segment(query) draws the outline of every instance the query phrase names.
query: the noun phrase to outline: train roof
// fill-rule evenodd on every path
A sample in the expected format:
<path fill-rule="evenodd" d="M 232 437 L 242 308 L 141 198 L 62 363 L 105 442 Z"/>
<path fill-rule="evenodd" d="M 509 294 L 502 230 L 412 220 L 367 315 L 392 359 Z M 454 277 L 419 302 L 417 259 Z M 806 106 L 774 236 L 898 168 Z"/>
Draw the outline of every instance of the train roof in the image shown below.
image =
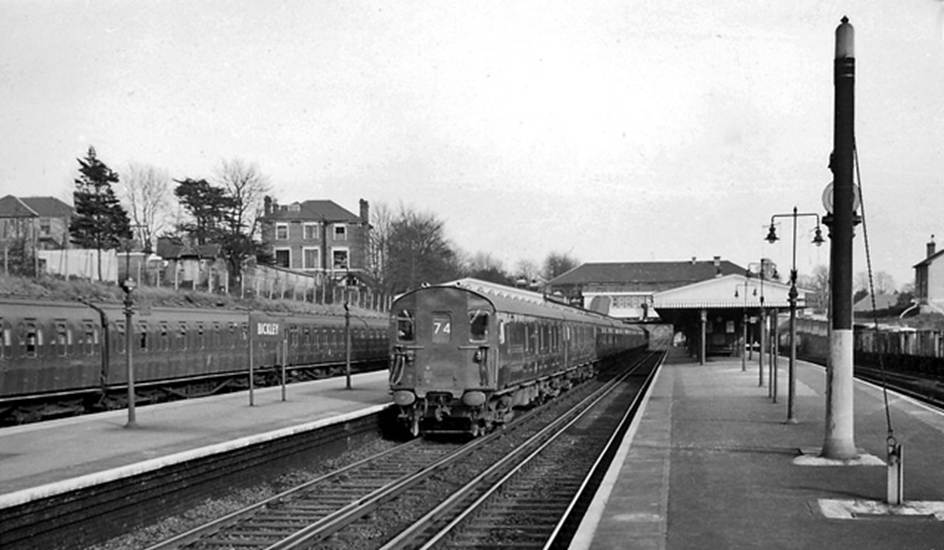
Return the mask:
<path fill-rule="evenodd" d="M 616 319 L 599 313 L 565 304 L 548 299 L 544 294 L 539 293 L 472 278 L 464 278 L 458 280 L 422 288 L 409 292 L 403 296 L 428 289 L 457 288 L 477 294 L 491 302 L 498 312 L 515 313 L 544 317 L 550 317 L 575 321 L 590 322 L 624 328 L 628 326 Z"/>

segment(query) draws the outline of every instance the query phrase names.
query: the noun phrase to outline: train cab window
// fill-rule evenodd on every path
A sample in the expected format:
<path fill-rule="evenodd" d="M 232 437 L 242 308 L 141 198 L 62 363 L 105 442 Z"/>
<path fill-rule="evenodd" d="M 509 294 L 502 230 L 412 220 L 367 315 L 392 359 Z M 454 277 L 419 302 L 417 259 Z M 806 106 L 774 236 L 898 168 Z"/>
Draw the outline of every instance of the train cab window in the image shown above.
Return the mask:
<path fill-rule="evenodd" d="M 139 321 L 139 349 L 142 351 L 147 351 L 148 347 L 148 323 L 145 321 Z"/>
<path fill-rule="evenodd" d="M 451 315 L 446 312 L 437 312 L 432 314 L 432 343 L 449 343 L 451 339 L 452 326 L 451 325 Z"/>
<path fill-rule="evenodd" d="M 402 309 L 397 315 L 397 337 L 400 342 L 411 342 L 415 341 L 415 322 L 413 310 L 407 309 Z"/>
<path fill-rule="evenodd" d="M 487 311 L 480 309 L 473 309 L 469 311 L 470 329 L 470 341 L 486 341 L 488 336 L 488 330 L 489 314 Z"/>

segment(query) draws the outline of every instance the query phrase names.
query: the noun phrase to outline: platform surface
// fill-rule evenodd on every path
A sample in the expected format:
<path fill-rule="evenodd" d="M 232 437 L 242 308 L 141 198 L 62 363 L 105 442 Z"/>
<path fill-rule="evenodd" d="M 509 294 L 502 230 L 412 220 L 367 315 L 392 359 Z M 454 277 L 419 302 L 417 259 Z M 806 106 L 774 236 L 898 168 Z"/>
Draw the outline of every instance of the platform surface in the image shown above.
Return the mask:
<path fill-rule="evenodd" d="M 217 396 L 140 407 L 136 408 L 136 429 L 126 428 L 127 410 L 121 410 L 14 427 L 0 428 L 0 509 L 70 490 L 153 469 L 173 462 L 217 452 L 228 447 L 240 446 L 378 411 L 390 403 L 387 371 L 353 375 L 351 390 L 346 389 L 344 377 L 287 385 L 286 401 L 281 401 L 281 387 L 256 389 L 252 408 L 246 391 Z"/>
<path fill-rule="evenodd" d="M 740 359 L 713 360 L 702 366 L 692 362 L 667 362 L 652 389 L 638 426 L 628 435 L 570 548 L 579 549 L 850 548 L 858 550 L 900 548 L 944 548 L 944 415 L 898 395 L 888 394 L 894 434 L 904 449 L 904 507 L 886 507 L 886 417 L 881 389 L 856 381 L 854 401 L 856 447 L 876 465 L 806 466 L 803 461 L 816 463 L 825 435 L 825 370 L 820 366 L 797 362 L 796 424 L 786 424 L 787 358 L 779 358 L 778 401 L 775 405 L 768 396 L 768 387 L 759 387 L 756 355 L 743 373 Z"/>

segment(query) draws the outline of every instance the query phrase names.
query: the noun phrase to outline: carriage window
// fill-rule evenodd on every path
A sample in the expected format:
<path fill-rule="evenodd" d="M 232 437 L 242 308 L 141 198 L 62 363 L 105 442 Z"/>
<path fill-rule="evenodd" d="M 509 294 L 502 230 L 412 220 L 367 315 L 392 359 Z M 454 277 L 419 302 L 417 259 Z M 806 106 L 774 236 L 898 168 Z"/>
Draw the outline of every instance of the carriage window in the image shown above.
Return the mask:
<path fill-rule="evenodd" d="M 125 345 L 126 341 L 125 336 L 125 325 L 123 321 L 116 321 L 114 325 L 116 330 L 114 331 L 117 335 L 116 345 L 119 353 L 125 353 Z"/>
<path fill-rule="evenodd" d="M 10 328 L 4 326 L 0 332 L 0 357 L 12 357 L 12 332 Z"/>
<path fill-rule="evenodd" d="M 145 321 L 139 321 L 139 348 L 143 351 L 147 351 L 148 347 L 148 323 Z"/>
<path fill-rule="evenodd" d="M 202 322 L 197 323 L 197 330 L 198 340 L 197 344 L 199 349 L 204 349 L 206 346 L 204 327 Z"/>
<path fill-rule="evenodd" d="M 88 355 L 92 355 L 94 352 L 94 344 L 97 344 L 97 331 L 96 331 L 93 323 L 89 321 L 85 321 L 83 324 L 84 332 L 84 338 L 85 350 Z"/>
<path fill-rule="evenodd" d="M 68 352 L 68 334 L 66 323 L 61 321 L 55 323 L 56 335 L 56 340 L 55 344 L 58 349 L 58 355 L 62 356 L 66 356 Z"/>
<path fill-rule="evenodd" d="M 181 340 L 179 349 L 183 350 L 187 349 L 187 326 L 185 322 L 179 322 L 179 335 Z"/>
<path fill-rule="evenodd" d="M 413 311 L 409 309 L 402 309 L 397 315 L 397 336 L 399 341 L 407 342 L 411 342 L 415 340 L 415 321 Z"/>
<path fill-rule="evenodd" d="M 488 312 L 480 309 L 469 310 L 470 330 L 470 341 L 482 341 L 487 340 L 487 335 L 489 315 Z"/>
<path fill-rule="evenodd" d="M 40 333 L 34 323 L 27 323 L 21 333 L 21 338 L 20 345 L 25 351 L 25 355 L 28 357 L 37 357 L 38 346 L 40 345 Z"/>
<path fill-rule="evenodd" d="M 448 343 L 451 338 L 451 316 L 447 313 L 434 313 L 432 316 L 432 343 Z"/>
<path fill-rule="evenodd" d="M 170 350 L 170 339 L 168 331 L 168 326 L 166 322 L 161 322 L 160 327 L 160 331 L 161 349 L 166 350 Z"/>

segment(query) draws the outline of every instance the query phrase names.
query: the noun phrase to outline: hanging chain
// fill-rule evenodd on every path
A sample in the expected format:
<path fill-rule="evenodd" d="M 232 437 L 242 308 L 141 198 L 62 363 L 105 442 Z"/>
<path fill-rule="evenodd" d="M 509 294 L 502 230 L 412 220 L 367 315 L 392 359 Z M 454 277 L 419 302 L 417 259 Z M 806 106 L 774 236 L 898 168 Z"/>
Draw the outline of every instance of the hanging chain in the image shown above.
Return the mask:
<path fill-rule="evenodd" d="M 859 193 L 862 216 L 862 223 L 867 265 L 867 269 L 873 326 L 876 344 L 882 343 L 879 337 L 879 326 L 874 287 L 869 237 L 867 228 L 865 202 L 862 186 L 857 147 L 853 140 L 853 147 L 856 175 L 856 187 Z M 887 438 L 889 442 L 894 442 L 893 430 L 888 397 L 886 371 L 884 361 L 884 349 L 880 349 L 878 353 L 879 364 L 882 377 L 882 387 L 887 430 Z"/>

